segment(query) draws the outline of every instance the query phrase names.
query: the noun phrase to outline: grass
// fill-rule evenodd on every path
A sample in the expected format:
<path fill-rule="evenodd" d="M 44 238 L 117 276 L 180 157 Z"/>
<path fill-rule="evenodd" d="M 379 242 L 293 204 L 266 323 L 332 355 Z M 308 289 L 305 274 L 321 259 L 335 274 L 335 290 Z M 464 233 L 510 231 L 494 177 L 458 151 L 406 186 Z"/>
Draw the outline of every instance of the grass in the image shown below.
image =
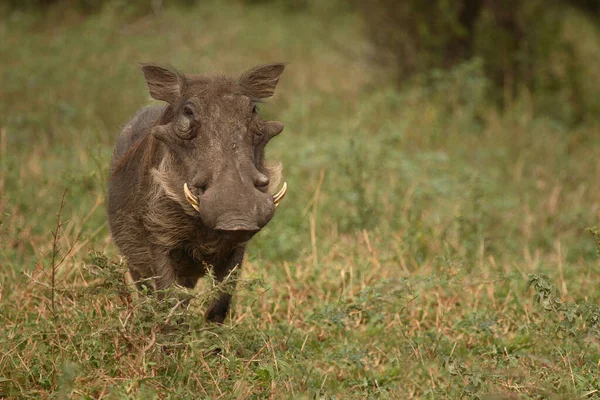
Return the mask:
<path fill-rule="evenodd" d="M 526 92 L 501 114 L 485 103 L 485 80 L 476 61 L 424 83 L 394 90 L 362 56 L 366 46 L 355 15 L 330 8 L 297 12 L 264 4 L 249 6 L 211 2 L 188 9 L 164 7 L 159 14 L 132 18 L 110 8 L 88 18 L 56 9 L 44 17 L 13 12 L 1 21 L 0 63 L 0 326 L 0 395 L 9 398 L 496 398 L 600 398 L 599 271 L 597 229 L 600 203 L 597 120 L 572 128 L 552 119 L 537 117 Z M 254 64 L 280 60 L 291 62 L 278 88 L 278 99 L 262 108 L 267 115 L 285 122 L 286 131 L 269 145 L 269 158 L 282 160 L 290 189 L 274 220 L 252 241 L 231 317 L 222 327 L 205 323 L 201 317 L 206 303 L 218 289 L 208 277 L 193 293 L 189 309 L 159 303 L 132 290 L 108 231 L 104 206 L 109 160 L 117 131 L 140 106 L 151 103 L 137 64 L 148 61 L 170 63 L 184 71 L 238 72 Z M 597 54 L 600 41 L 589 35 L 584 49 Z"/>

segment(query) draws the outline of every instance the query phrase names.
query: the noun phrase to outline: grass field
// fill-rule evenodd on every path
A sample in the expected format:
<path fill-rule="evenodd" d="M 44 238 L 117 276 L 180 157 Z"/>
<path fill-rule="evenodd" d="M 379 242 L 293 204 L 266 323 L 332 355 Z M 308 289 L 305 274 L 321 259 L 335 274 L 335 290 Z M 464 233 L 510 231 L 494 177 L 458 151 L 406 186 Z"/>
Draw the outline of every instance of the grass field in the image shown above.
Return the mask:
<path fill-rule="evenodd" d="M 389 398 L 557 398 L 600 398 L 600 233 L 596 231 L 600 206 L 600 124 L 594 117 L 573 128 L 537 114 L 526 92 L 501 112 L 486 104 L 486 81 L 477 62 L 466 64 L 426 85 L 416 83 L 399 90 L 385 80 L 383 73 L 367 62 L 368 48 L 355 15 L 324 6 L 306 13 L 280 7 L 205 2 L 190 9 L 162 8 L 159 13 L 135 18 L 114 8 L 86 17 L 59 9 L 42 18 L 16 12 L 0 21 L 0 283 L 0 398 Z M 237 73 L 253 65 L 273 61 L 290 62 L 278 87 L 278 98 L 261 108 L 268 117 L 285 122 L 286 130 L 268 147 L 268 158 L 284 162 L 284 175 L 290 188 L 274 219 L 251 243 L 231 316 L 222 327 L 203 322 L 204 305 L 216 291 L 208 278 L 191 295 L 194 299 L 186 310 L 138 295 L 124 278 L 126 270 L 109 236 L 104 206 L 110 156 L 118 129 L 143 105 L 151 103 L 138 63 L 150 61 L 171 64 L 184 71 Z M 600 56 L 600 41 L 588 41 L 585 50 Z M 571 27 L 592 28 L 573 17 Z"/>

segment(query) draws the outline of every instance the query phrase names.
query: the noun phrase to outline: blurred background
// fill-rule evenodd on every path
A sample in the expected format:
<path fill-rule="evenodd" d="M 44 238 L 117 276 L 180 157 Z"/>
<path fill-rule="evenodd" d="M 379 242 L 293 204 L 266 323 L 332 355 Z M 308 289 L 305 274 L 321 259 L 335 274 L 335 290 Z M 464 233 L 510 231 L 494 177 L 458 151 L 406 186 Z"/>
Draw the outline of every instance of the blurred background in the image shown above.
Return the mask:
<path fill-rule="evenodd" d="M 118 254 L 109 237 L 104 205 L 110 157 L 118 130 L 142 105 L 153 104 L 139 68 L 143 62 L 167 63 L 187 73 L 212 72 L 238 74 L 253 65 L 276 61 L 289 62 L 274 99 L 260 109 L 266 118 L 283 121 L 287 128 L 267 148 L 267 159 L 282 161 L 289 190 L 273 221 L 251 243 L 245 276 L 262 278 L 272 290 L 257 301 L 252 294 L 241 295 L 236 314 L 257 308 L 293 325 L 294 318 L 279 313 L 273 304 L 289 297 L 292 276 L 305 297 L 297 313 L 320 313 L 317 321 L 333 317 L 325 312 L 371 287 L 394 296 L 379 312 L 383 321 L 400 323 L 404 333 L 394 339 L 397 344 L 416 336 L 423 347 L 432 341 L 460 348 L 469 368 L 495 369 L 471 352 L 473 342 L 483 350 L 517 338 L 536 355 L 559 343 L 540 326 L 556 327 L 569 320 L 556 310 L 549 316 L 535 306 L 537 299 L 594 303 L 600 299 L 597 230 L 600 190 L 600 2 L 596 0 L 413 0 L 333 1 L 234 0 L 230 1 L 160 0 L 7 0 L 0 7 L 0 293 L 15 304 L 23 301 L 26 274 L 47 269 L 53 249 L 52 236 L 63 193 L 67 188 L 60 247 L 67 256 L 58 273 L 65 282 L 76 279 L 92 250 L 118 261 Z M 566 380 L 557 364 L 542 374 L 533 360 L 526 375 L 551 392 L 578 393 L 594 384 L 592 378 Z M 402 383 L 417 394 L 425 394 L 433 364 L 447 369 L 447 360 L 433 351 L 425 362 L 414 360 L 415 380 Z M 454 366 L 446 376 L 432 385 L 450 397 L 472 383 Z M 549 298 L 525 292 L 530 274 L 547 277 Z M 530 319 L 527 338 L 519 337 L 525 315 L 539 318 L 535 330 Z M 334 350 L 342 331 L 325 332 L 323 341 Z M 592 325 L 581 315 L 574 335 L 588 335 Z M 593 362 L 585 359 L 574 367 L 583 376 L 593 368 Z M 368 340 L 386 349 L 389 332 Z M 509 388 L 489 377 L 486 388 Z M 408 287 L 402 296 L 384 285 Z M 356 349 L 364 345 L 364 336 L 356 336 Z M 379 382 L 398 383 L 398 374 Z M 556 387 L 545 378 L 555 376 Z"/>

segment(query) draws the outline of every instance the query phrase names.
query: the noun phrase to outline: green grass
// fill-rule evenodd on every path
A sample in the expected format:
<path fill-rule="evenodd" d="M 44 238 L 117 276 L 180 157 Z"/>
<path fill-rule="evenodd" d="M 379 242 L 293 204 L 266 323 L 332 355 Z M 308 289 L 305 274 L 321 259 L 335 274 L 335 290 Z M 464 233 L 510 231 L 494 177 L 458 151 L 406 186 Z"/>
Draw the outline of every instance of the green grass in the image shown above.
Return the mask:
<path fill-rule="evenodd" d="M 356 16 L 329 8 L 297 12 L 262 4 L 247 6 L 212 2 L 189 9 L 166 8 L 159 14 L 133 18 L 110 9 L 88 17 L 56 10 L 44 18 L 15 13 L 0 20 L 0 81 L 0 391 L 6 398 L 461 398 L 600 398 L 600 333 L 598 237 L 585 229 L 597 225 L 600 203 L 599 124 L 593 119 L 575 128 L 535 115 L 526 92 L 501 114 L 485 104 L 485 82 L 477 62 L 469 63 L 427 85 L 416 83 L 398 91 L 363 56 L 368 53 Z M 273 102 L 262 108 L 268 116 L 283 121 L 287 128 L 269 147 L 269 158 L 282 161 L 290 189 L 271 224 L 252 241 L 231 317 L 222 327 L 203 321 L 204 306 L 217 289 L 207 278 L 194 293 L 189 310 L 136 294 L 124 279 L 126 269 L 109 237 L 104 207 L 110 155 L 118 129 L 143 105 L 151 103 L 138 64 L 150 61 L 172 64 L 185 72 L 220 71 L 235 73 L 256 64 L 272 61 L 290 61 Z M 599 50 L 600 39 L 589 35 L 584 51 Z M 65 189 L 65 206 L 57 219 Z M 52 266 L 57 279 L 52 291 Z"/>

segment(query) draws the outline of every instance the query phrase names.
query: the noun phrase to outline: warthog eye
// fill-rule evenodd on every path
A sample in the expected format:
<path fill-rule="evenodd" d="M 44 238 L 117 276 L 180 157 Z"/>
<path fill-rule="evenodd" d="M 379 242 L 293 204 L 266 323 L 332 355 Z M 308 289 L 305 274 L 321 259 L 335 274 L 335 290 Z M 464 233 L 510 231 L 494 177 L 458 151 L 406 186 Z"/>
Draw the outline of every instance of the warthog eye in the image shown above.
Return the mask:
<path fill-rule="evenodd" d="M 195 117 L 194 116 L 194 113 L 192 108 L 188 105 L 185 105 L 183 109 L 183 113 L 186 117 L 191 118 Z"/>

